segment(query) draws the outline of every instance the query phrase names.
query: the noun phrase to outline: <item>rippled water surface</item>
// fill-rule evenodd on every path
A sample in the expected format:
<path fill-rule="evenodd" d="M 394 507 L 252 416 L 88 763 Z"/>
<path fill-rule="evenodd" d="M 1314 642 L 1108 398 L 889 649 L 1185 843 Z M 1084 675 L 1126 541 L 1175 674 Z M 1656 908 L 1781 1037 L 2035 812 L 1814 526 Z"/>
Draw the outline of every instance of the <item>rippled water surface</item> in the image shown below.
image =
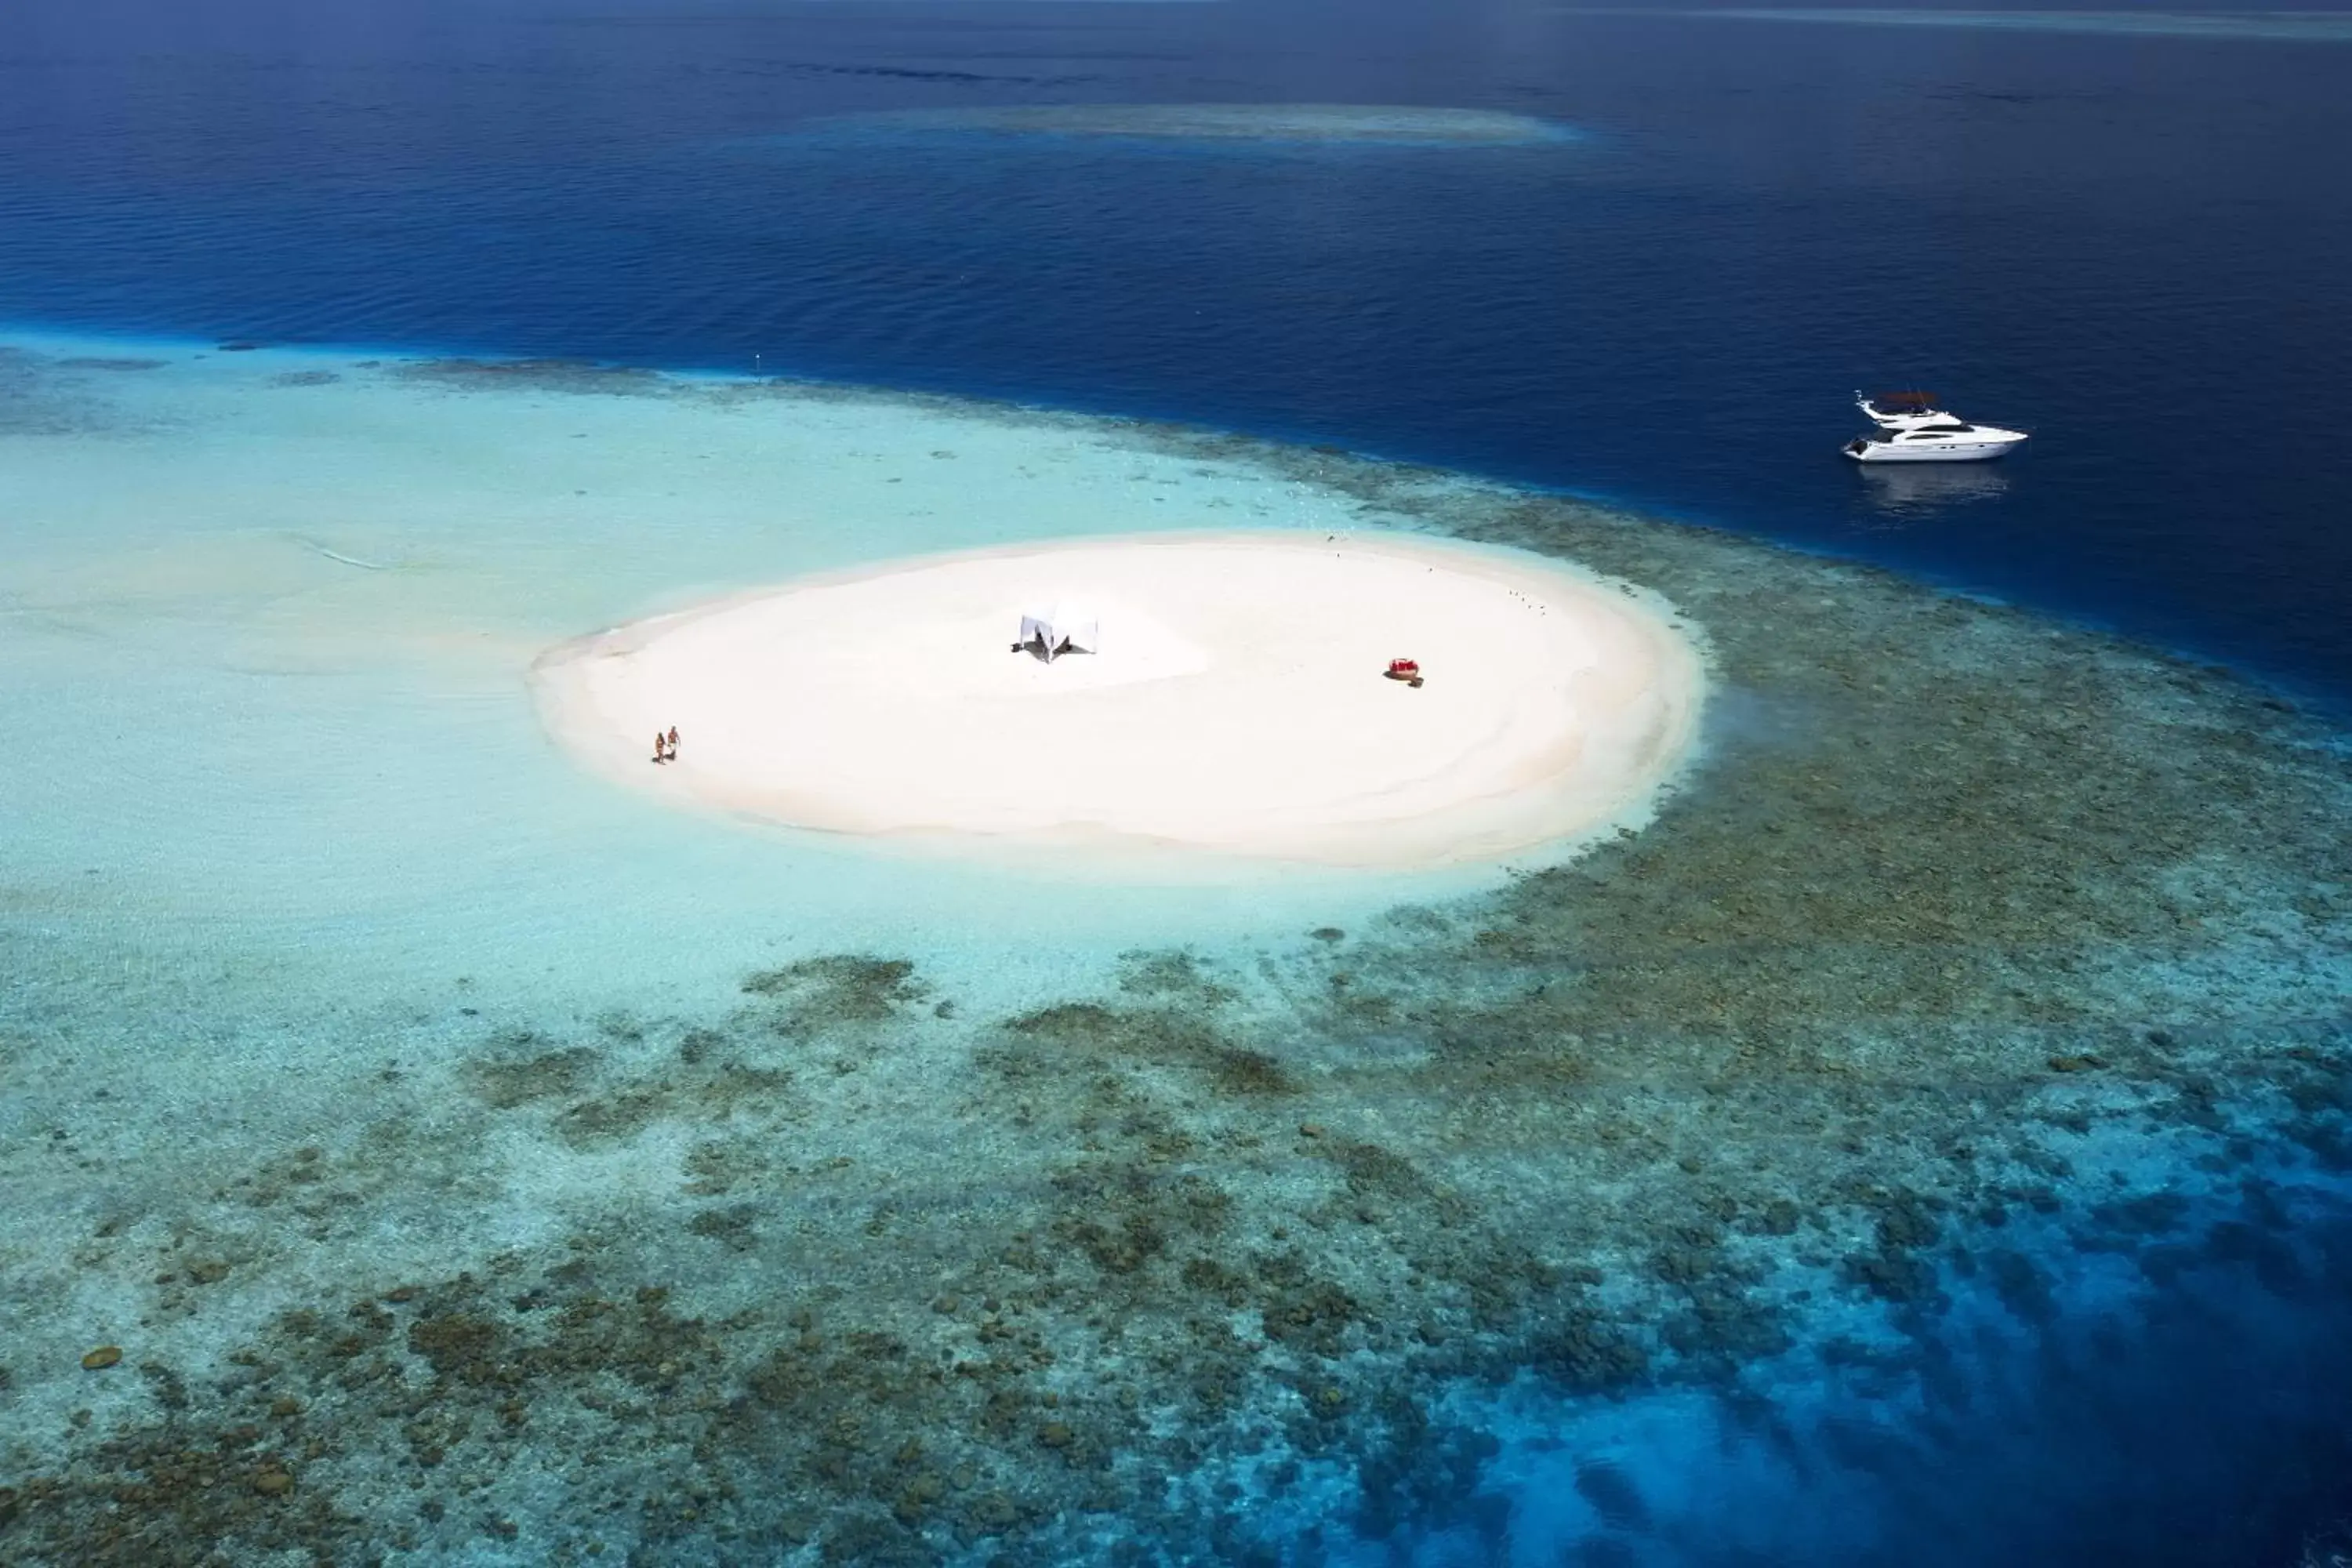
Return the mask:
<path fill-rule="evenodd" d="M 1647 20 L 1526 5 L 1082 5 L 309 6 L 68 6 L 27 0 L 0 34 L 0 217 L 7 240 L 0 312 L 49 321 L 302 341 L 421 343 L 743 369 L 752 364 L 1232 423 L 1596 492 L 1904 563 L 1989 591 L 2063 605 L 2340 692 L 2347 556 L 2334 507 L 2351 478 L 2326 413 L 2347 343 L 2345 55 L 2322 44 Z M 1526 116 L 1588 132 L 1570 145 L 1278 148 L 1258 160 L 1125 143 L 770 139 L 829 117 L 913 110 L 952 117 L 1262 105 L 1278 125 L 1301 104 Z M 1924 383 L 1974 416 L 2037 431 L 2030 458 L 1951 494 L 1851 472 L 1828 456 L 1853 424 L 1848 389 Z"/>
<path fill-rule="evenodd" d="M 19 3 L 0 18 L 0 705 L 17 723 L 0 808 L 0 1559 L 35 1563 L 940 1563 L 2294 1564 L 2352 1510 L 2352 1073 L 2347 451 L 2334 438 L 2334 378 L 2352 346 L 2352 58 L 2325 14 L 1647 16 L 1515 4 L 376 5 Z M 1639 834 L 1495 873 L 1063 880 L 677 814 L 573 770 L 534 727 L 530 661 L 567 637 L 760 583 L 918 552 L 1114 531 L 1267 526 L 1415 531 L 1562 555 L 1664 596 L 1714 661 L 1702 761 Z M 1862 473 L 1837 459 L 1854 385 L 1925 385 L 2035 439 L 2002 466 Z"/>

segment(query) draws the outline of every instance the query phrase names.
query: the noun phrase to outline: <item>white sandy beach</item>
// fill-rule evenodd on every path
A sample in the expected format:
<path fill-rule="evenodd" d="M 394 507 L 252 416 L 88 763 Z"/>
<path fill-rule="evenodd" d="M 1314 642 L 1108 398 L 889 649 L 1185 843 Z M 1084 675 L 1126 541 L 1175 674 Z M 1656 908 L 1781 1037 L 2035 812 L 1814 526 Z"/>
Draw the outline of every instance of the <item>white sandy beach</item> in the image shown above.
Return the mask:
<path fill-rule="evenodd" d="M 579 639 L 549 652 L 533 671 L 542 715 L 558 742 L 602 773 L 686 803 L 794 826 L 843 833 L 944 836 L 1079 848 L 1146 844 L 1324 865 L 1406 867 L 1493 858 L 1635 820 L 1689 746 L 1704 690 L 1700 658 L 1658 604 L 1541 557 L 1387 536 L 1232 532 L 1057 542 L 895 563 L 761 590 Z M 1024 609 L 1082 600 L 1099 620 L 1100 649 L 1047 662 L 1010 647 Z M 1420 689 L 1381 678 L 1391 657 L 1417 658 L 1426 676 Z M 653 734 L 675 725 L 683 738 L 675 763 L 652 763 Z"/>

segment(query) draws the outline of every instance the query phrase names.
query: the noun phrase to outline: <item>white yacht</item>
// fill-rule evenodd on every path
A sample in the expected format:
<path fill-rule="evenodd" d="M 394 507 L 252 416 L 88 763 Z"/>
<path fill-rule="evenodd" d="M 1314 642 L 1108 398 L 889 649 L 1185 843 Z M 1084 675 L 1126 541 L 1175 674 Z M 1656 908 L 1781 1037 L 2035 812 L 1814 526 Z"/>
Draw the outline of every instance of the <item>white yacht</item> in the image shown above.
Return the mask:
<path fill-rule="evenodd" d="M 1858 406 L 1877 428 L 1878 433 L 1857 437 L 1843 448 L 1845 455 L 1860 462 L 1978 461 L 2002 457 L 2029 438 L 2025 432 L 1969 423 L 1934 405 L 1933 398 L 1922 393 L 1890 394 L 1874 397 L 1856 393 Z"/>

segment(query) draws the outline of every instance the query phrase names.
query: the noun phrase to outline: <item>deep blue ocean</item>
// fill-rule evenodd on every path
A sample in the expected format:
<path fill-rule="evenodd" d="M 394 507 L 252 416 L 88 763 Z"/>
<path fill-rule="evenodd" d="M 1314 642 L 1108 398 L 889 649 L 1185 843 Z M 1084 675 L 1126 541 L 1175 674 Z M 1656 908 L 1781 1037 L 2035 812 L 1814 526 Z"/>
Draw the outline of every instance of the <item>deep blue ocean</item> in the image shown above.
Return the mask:
<path fill-rule="evenodd" d="M 2341 372 L 2352 353 L 2352 46 L 1574 15 L 1532 3 L 732 4 L 522 0 L 412 5 L 12 1 L 0 15 L 0 320 L 293 342 L 378 343 L 797 373 L 1228 426 L 1559 487 L 1899 566 L 2246 666 L 2331 703 L 2352 697 L 2351 448 L 2337 433 Z M 1366 103 L 1508 110 L 1574 126 L 1578 149 L 1226 148 L 809 131 L 811 121 L 891 110 L 1163 101 Z M 2001 469 L 1864 475 L 1837 458 L 1854 387 L 1926 386 L 1971 416 L 2034 431 L 2030 451 Z"/>
<path fill-rule="evenodd" d="M 2352 712 L 2352 446 L 2340 413 L 2352 351 L 2352 43 L 1580 14 L 1527 0 L 0 0 L 0 322 L 106 333 L 541 356 L 814 377 L 1237 429 L 1564 490 L 1875 563 L 2232 665 L 2320 709 Z M 2282 1563 L 2352 1501 L 2352 1242 L 2315 1223 L 2297 1253 L 2249 1240 L 2263 1290 L 2192 1279 L 2151 1320 L 2051 1343 L 2014 1383 L 1956 1394 L 1934 1466 L 1868 1435 L 1844 1458 L 1910 1563 Z M 1028 106 L 1205 102 L 1488 109 L 1556 122 L 1574 136 L 1524 146 L 1000 135 L 887 115 Z M 2001 466 L 1884 475 L 1843 461 L 1853 388 L 1927 387 L 1968 416 L 2032 431 L 2027 451 Z M 1842 1478 L 1821 1506 L 1857 1507 Z"/>

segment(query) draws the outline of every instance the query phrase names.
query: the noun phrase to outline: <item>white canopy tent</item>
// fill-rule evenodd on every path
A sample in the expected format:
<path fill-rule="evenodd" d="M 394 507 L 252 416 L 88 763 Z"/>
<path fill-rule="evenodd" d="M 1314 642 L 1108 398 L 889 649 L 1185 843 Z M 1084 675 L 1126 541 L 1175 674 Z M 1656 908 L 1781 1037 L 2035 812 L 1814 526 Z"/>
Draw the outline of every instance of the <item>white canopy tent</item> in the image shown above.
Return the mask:
<path fill-rule="evenodd" d="M 1061 652 L 1070 650 L 1091 653 L 1098 650 L 1097 619 L 1090 609 L 1063 602 L 1049 608 L 1024 613 L 1021 622 L 1019 646 L 1039 647 L 1048 663 Z"/>

